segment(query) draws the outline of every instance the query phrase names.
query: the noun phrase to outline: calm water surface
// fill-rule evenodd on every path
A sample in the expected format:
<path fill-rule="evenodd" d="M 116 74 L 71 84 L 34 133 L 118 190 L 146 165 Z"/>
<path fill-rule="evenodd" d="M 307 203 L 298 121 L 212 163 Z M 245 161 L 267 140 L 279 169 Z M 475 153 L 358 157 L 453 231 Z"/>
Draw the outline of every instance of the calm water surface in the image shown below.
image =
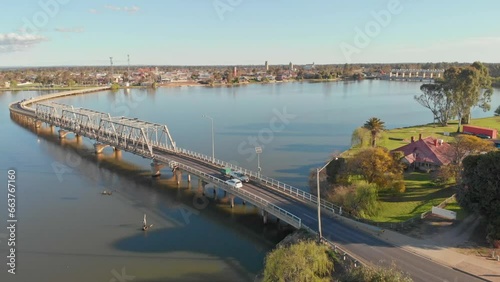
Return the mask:
<path fill-rule="evenodd" d="M 385 121 L 387 128 L 401 127 L 432 122 L 432 113 L 414 101 L 413 97 L 420 94 L 420 83 L 367 80 L 360 82 L 301 83 L 283 83 L 225 88 L 184 87 L 178 88 L 161 88 L 157 90 L 143 90 L 135 89 L 59 99 L 60 102 L 111 113 L 112 116 L 127 116 L 168 125 L 170 131 L 178 146 L 206 154 L 211 156 L 211 127 L 210 120 L 203 117 L 204 113 L 214 119 L 215 135 L 215 157 L 238 164 L 243 167 L 256 170 L 258 166 L 254 146 L 260 146 L 264 149 L 260 157 L 260 162 L 263 173 L 300 188 L 307 190 L 307 175 L 312 168 L 322 165 L 332 152 L 346 150 L 350 145 L 351 132 L 371 117 L 378 117 Z M 474 108 L 473 117 L 493 116 L 493 111 L 485 112 Z M 500 92 L 494 94 L 492 104 L 494 110 L 500 103 Z"/>
<path fill-rule="evenodd" d="M 10 102 L 43 94 L 35 92 L 0 93 L 0 146 L 0 166 L 6 179 L 6 170 L 13 168 L 17 171 L 18 273 L 15 277 L 7 276 L 5 263 L 1 268 L 0 281 L 120 281 L 119 277 L 135 277 L 133 281 L 251 281 L 261 269 L 265 255 L 289 230 L 275 224 L 263 226 L 255 208 L 239 204 L 233 209 L 228 208 L 227 199 L 220 197 L 206 206 L 194 201 L 201 196 L 196 180 L 190 185 L 185 182 L 178 188 L 170 179 L 172 173 L 164 169 L 162 179 L 154 180 L 149 177 L 149 161 L 127 153 L 118 159 L 109 152 L 97 158 L 92 149 L 92 142 L 85 139 L 79 144 L 70 137 L 62 143 L 48 127 L 36 134 L 16 124 L 10 119 L 7 107 Z M 420 84 L 382 81 L 325 83 L 291 83 L 222 88 L 184 87 L 152 90 L 132 89 L 63 98 L 59 102 L 106 112 L 114 116 L 130 116 L 167 125 L 178 146 L 211 155 L 211 123 L 203 114 L 213 117 L 215 129 L 215 157 L 255 170 L 258 162 L 253 148 L 260 145 L 263 149 L 260 160 L 263 173 L 303 189 L 307 190 L 307 175 L 311 169 L 323 164 L 331 152 L 348 149 L 352 131 L 373 116 L 381 118 L 389 128 L 432 122 L 431 113 L 415 102 L 412 97 L 419 92 Z M 145 213 L 154 227 L 146 233 L 139 230 Z M 0 198 L 1 221 L 6 222 L 6 192 Z M 0 232 L 0 251 L 3 257 L 7 251 L 5 229 Z M 492 112 L 473 110 L 473 117 L 491 116 Z M 500 96 L 496 90 L 492 103 L 494 109 L 500 103 Z M 113 190 L 113 196 L 101 196 L 102 190 Z"/>

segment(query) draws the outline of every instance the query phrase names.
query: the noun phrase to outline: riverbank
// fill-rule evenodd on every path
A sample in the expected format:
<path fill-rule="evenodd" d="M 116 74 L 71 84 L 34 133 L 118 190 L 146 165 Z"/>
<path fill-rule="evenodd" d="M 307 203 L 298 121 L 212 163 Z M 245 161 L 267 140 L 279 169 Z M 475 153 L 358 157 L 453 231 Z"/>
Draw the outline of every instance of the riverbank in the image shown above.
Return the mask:
<path fill-rule="evenodd" d="M 396 196 L 388 191 L 379 191 L 380 210 L 378 214 L 367 219 L 374 224 L 392 227 L 396 229 L 409 227 L 415 218 L 419 218 L 421 214 L 427 211 L 455 193 L 454 189 L 450 188 L 449 185 L 439 185 L 434 182 L 431 174 L 418 172 L 405 172 L 404 177 L 406 192 Z M 445 126 L 430 124 L 391 129 L 384 132 L 382 139 L 378 141 L 377 145 L 392 150 L 410 143 L 412 138 L 416 140 L 421 136 L 424 138 L 429 136 L 437 139 L 442 139 L 446 142 L 452 142 L 457 134 L 458 122 L 452 122 Z M 472 119 L 470 125 L 492 128 L 496 129 L 500 131 L 500 116 L 494 116 L 492 117 Z M 354 156 L 362 149 L 367 147 L 352 147 L 348 150 L 343 152 L 341 156 L 348 158 Z M 452 208 L 456 212 L 462 214 L 463 210 L 457 205 Z"/>
<path fill-rule="evenodd" d="M 207 84 L 199 83 L 194 81 L 180 82 L 174 82 L 157 84 L 157 88 L 161 87 L 162 88 L 189 87 L 230 87 L 247 85 L 258 84 L 264 84 L 262 85 L 273 84 L 288 83 L 299 82 L 318 83 L 331 82 L 344 81 L 340 77 L 335 79 L 308 79 L 294 80 L 272 81 L 259 82 L 257 81 L 251 81 L 236 83 L 217 83 Z M 11 91 L 66 91 L 79 90 L 98 87 L 103 87 L 98 85 L 92 85 L 90 86 L 59 87 L 46 87 L 32 86 L 9 88 L 0 88 L 0 92 Z M 152 86 L 120 86 L 119 89 L 144 89 L 153 88 Z"/>

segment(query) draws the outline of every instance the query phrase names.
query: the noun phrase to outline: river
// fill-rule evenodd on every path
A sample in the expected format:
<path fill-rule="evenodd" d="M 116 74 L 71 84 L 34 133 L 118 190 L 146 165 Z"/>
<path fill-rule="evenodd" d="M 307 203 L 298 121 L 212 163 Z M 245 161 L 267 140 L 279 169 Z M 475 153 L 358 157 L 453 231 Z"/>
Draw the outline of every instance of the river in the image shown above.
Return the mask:
<path fill-rule="evenodd" d="M 108 151 L 98 157 L 93 153 L 92 142 L 85 139 L 79 145 L 71 138 L 61 141 L 47 128 L 36 134 L 10 120 L 8 109 L 9 103 L 45 93 L 31 92 L 2 92 L 0 96 L 1 153 L 0 166 L 5 178 L 9 169 L 16 169 L 16 211 L 17 275 L 9 276 L 4 263 L 0 275 L 1 281 L 237 281 L 252 281 L 262 268 L 264 256 L 291 230 L 282 225 L 273 224 L 263 225 L 257 209 L 239 202 L 232 210 L 224 197 L 206 204 L 198 202 L 201 196 L 196 179 L 191 185 L 184 181 L 179 187 L 170 179 L 171 173 L 165 168 L 160 180 L 149 177 L 149 161 L 127 153 L 118 158 Z M 413 96 L 420 93 L 418 82 L 367 81 L 356 82 L 296 83 L 259 84 L 236 87 L 189 87 L 108 91 L 59 99 L 58 102 L 110 113 L 114 116 L 128 116 L 167 125 L 178 146 L 208 155 L 212 154 L 211 121 L 206 115 L 214 120 L 215 157 L 257 171 L 256 145 L 263 149 L 259 156 L 262 173 L 308 191 L 307 178 L 310 170 L 323 164 L 331 153 L 348 149 L 352 131 L 373 116 L 384 120 L 388 129 L 432 122 L 432 114 L 413 100 Z M 5 189 L 0 198 L 1 221 L 6 222 L 7 202 Z M 0 234 L 0 249 L 2 256 L 8 252 L 5 228 Z M 154 226 L 147 233 L 140 230 L 144 213 Z M 475 109 L 472 117 L 492 116 L 492 111 L 485 112 Z M 492 109 L 500 105 L 500 95 L 497 90 L 493 96 Z M 114 191 L 111 196 L 100 195 L 103 190 Z"/>

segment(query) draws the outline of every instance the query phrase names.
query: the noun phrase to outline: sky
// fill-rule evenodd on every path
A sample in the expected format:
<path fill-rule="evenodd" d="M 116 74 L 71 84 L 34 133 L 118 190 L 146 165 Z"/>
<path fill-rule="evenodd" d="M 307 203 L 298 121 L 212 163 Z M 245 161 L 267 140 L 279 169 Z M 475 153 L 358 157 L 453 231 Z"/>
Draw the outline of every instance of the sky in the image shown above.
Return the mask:
<path fill-rule="evenodd" d="M 126 65 L 130 54 L 130 65 L 263 65 L 266 60 L 271 64 L 310 64 L 379 63 L 441 62 L 467 62 L 480 61 L 490 63 L 500 63 L 500 16 L 500 1 L 496 0 L 360 0 L 354 1 L 338 0 L 20 0 L 2 2 L 0 12 L 0 67 L 83 65 L 109 65 L 109 57 L 113 57 L 114 65 Z"/>

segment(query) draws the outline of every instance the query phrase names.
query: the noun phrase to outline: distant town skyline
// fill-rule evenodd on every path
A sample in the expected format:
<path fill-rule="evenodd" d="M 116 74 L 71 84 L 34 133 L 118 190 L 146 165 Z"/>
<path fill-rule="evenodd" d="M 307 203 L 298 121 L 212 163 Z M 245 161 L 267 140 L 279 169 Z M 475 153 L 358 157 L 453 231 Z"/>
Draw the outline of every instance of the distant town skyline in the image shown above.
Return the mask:
<path fill-rule="evenodd" d="M 500 7 L 500 2 L 492 0 L 476 2 L 461 0 L 456 1 L 408 0 L 361 1 L 319 0 L 312 2 L 297 0 L 282 1 L 276 0 L 181 0 L 159 1 L 123 0 L 27 0 L 20 2 L 10 1 L 2 4 L 2 18 L 0 28 L 0 67 L 47 66 L 109 65 L 109 57 L 113 57 L 114 65 L 126 65 L 129 53 L 132 65 L 263 65 L 266 60 L 271 65 L 305 64 L 384 63 L 464 62 L 482 61 L 488 63 L 500 63 L 500 35 L 498 31 L 500 20 L 496 14 Z"/>

